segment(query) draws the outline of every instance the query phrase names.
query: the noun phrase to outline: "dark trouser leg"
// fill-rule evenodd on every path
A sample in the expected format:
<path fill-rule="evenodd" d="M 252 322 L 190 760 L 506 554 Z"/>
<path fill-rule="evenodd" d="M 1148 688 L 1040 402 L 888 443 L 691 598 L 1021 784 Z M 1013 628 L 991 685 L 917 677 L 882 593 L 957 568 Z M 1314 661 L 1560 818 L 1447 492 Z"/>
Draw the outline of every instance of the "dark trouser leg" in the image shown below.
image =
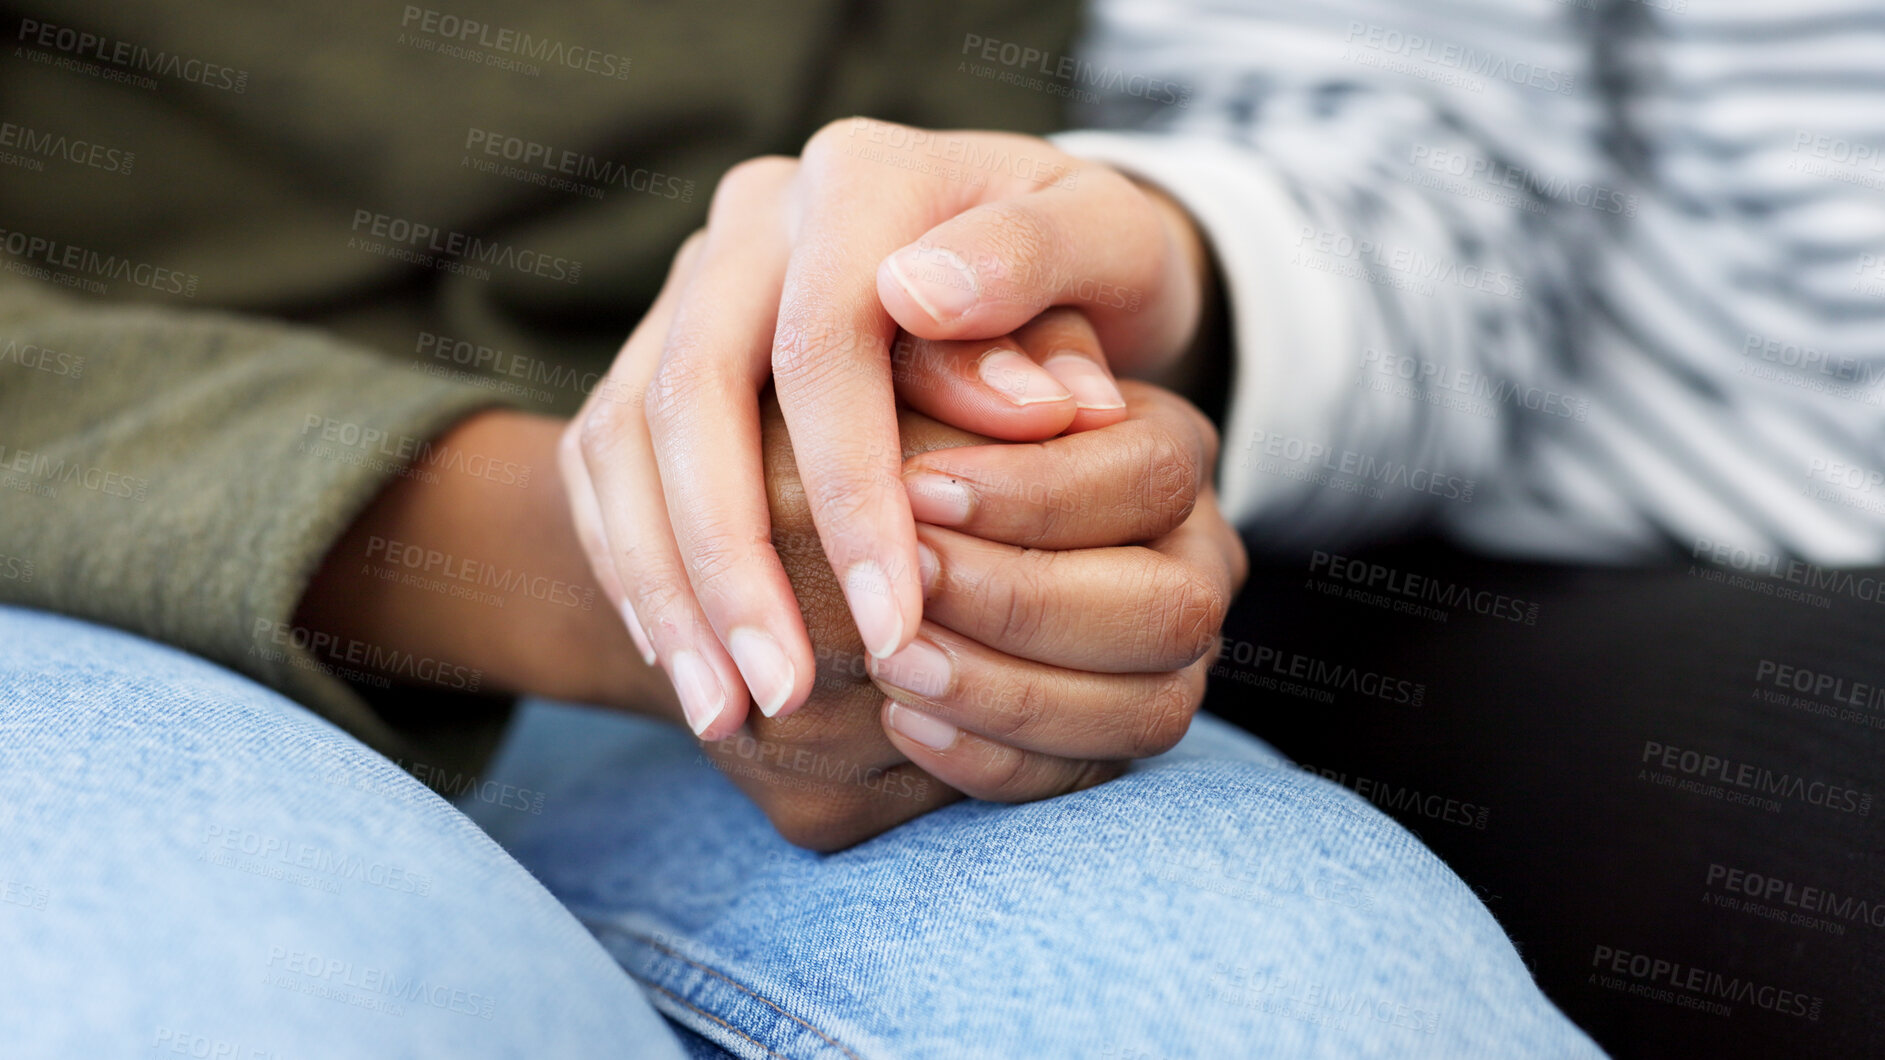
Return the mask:
<path fill-rule="evenodd" d="M 1413 830 L 1475 887 L 1514 938 L 1549 996 L 1617 1056 L 1868 1055 L 1885 1036 L 1885 842 L 1876 797 L 1885 794 L 1885 612 L 1885 575 L 1815 571 L 1727 584 L 1706 570 L 1597 571 L 1489 562 L 1426 545 L 1355 557 L 1311 557 L 1258 570 L 1231 620 L 1208 706 L 1306 765 L 1361 792 Z"/>

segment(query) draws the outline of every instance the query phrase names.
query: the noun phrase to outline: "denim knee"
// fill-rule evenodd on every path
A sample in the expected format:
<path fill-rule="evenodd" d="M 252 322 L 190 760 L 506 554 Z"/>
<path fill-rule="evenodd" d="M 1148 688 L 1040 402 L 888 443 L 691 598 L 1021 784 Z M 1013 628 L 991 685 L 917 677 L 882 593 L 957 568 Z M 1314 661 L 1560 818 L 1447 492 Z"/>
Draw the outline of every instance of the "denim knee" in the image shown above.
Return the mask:
<path fill-rule="evenodd" d="M 15 608 L 0 608 L 0 897 L 23 896 L 0 904 L 0 949 L 21 974 L 0 1000 L 0 1023 L 9 1027 L 8 1056 L 128 1055 L 154 1050 L 214 1055 L 599 1055 L 642 1037 L 656 1056 L 673 1043 L 627 978 L 564 908 L 456 810 L 388 761 L 281 696 L 196 657 L 113 630 Z"/>

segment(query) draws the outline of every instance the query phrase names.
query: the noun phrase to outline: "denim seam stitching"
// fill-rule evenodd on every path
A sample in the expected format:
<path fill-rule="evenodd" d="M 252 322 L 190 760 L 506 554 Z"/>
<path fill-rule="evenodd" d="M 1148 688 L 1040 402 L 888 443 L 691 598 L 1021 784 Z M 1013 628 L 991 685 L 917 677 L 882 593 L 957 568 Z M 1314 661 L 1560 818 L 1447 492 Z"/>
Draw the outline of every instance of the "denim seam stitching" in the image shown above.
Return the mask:
<path fill-rule="evenodd" d="M 766 1005 L 815 1034 L 850 1060 L 863 1060 L 858 1055 L 823 1031 L 803 1018 L 786 1010 L 774 1001 L 717 970 L 693 960 L 649 938 L 627 930 L 611 926 L 614 931 L 633 939 L 720 980 Z"/>
<path fill-rule="evenodd" d="M 648 980 L 635 977 L 650 989 L 658 992 L 680 1005 L 715 1023 L 741 1038 L 764 1050 L 768 1057 L 782 1057 L 786 1056 L 735 1027 L 726 1021 L 683 998 L 670 989 Z"/>

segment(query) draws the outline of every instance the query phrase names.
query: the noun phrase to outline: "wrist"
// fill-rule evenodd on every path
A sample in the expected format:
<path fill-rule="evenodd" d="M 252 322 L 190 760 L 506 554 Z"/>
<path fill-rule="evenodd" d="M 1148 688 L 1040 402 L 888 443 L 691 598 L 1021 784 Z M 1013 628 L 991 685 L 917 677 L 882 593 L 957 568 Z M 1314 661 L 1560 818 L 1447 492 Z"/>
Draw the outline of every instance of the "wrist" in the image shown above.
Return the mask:
<path fill-rule="evenodd" d="M 1228 304 L 1221 287 L 1220 274 L 1209 241 L 1185 207 L 1158 185 L 1134 179 L 1163 221 L 1180 278 L 1173 286 L 1187 300 L 1183 308 L 1185 325 L 1173 357 L 1153 371 L 1136 373 L 1140 379 L 1185 395 L 1219 423 L 1229 371 L 1229 335 Z"/>
<path fill-rule="evenodd" d="M 332 547 L 304 596 L 296 622 L 335 635 L 336 643 L 367 644 L 388 658 L 425 658 L 479 670 L 484 688 L 677 716 L 665 678 L 643 664 L 623 626 L 598 589 L 569 520 L 567 500 L 554 453 L 562 421 L 508 410 L 489 410 L 468 416 L 432 442 L 405 473 L 391 480 Z M 388 676 L 412 679 L 394 669 Z"/>

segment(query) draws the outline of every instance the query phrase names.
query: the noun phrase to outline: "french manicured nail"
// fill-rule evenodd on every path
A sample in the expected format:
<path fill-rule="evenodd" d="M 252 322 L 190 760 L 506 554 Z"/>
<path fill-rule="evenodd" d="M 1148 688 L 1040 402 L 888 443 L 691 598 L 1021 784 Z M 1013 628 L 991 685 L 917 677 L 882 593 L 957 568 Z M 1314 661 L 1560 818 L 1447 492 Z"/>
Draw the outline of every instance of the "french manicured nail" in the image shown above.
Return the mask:
<path fill-rule="evenodd" d="M 1087 410 L 1114 410 L 1126 407 L 1123 396 L 1111 378 L 1090 359 L 1075 353 L 1061 353 L 1049 358 L 1043 367 L 1071 392 L 1079 408 Z"/>
<path fill-rule="evenodd" d="M 919 571 L 923 586 L 926 594 L 934 589 L 939 574 L 940 566 L 939 559 L 933 549 L 919 541 L 918 545 Z"/>
<path fill-rule="evenodd" d="M 988 386 L 1018 406 L 1067 400 L 1073 395 L 1059 380 L 1029 358 L 1014 350 L 998 347 L 984 354 L 978 364 L 978 377 Z"/>
<path fill-rule="evenodd" d="M 873 663 L 871 669 L 874 676 L 890 685 L 924 697 L 934 698 L 946 692 L 950 684 L 952 667 L 949 657 L 931 643 L 919 638 L 897 653 Z"/>
<path fill-rule="evenodd" d="M 954 321 L 969 312 L 980 301 L 979 281 L 973 269 L 958 255 L 945 249 L 912 245 L 898 252 L 889 259 L 889 269 L 912 300 L 938 323 Z"/>
<path fill-rule="evenodd" d="M 844 582 L 846 599 L 866 648 L 872 656 L 882 659 L 895 651 L 903 633 L 903 621 L 889 582 L 881 566 L 872 560 L 859 560 L 848 569 Z"/>
<path fill-rule="evenodd" d="M 969 520 L 973 497 L 968 487 L 953 477 L 930 473 L 923 473 L 906 478 L 905 483 L 913 514 L 918 521 L 949 527 L 960 526 Z"/>
<path fill-rule="evenodd" d="M 728 648 L 748 686 L 761 713 L 767 717 L 774 717 L 792 693 L 795 683 L 795 669 L 776 639 L 764 631 L 749 627 L 740 627 L 732 631 L 728 641 Z"/>
<path fill-rule="evenodd" d="M 652 667 L 656 664 L 656 656 L 649 639 L 630 603 L 624 600 L 620 609 L 631 638 L 640 652 L 646 664 Z"/>
<path fill-rule="evenodd" d="M 959 732 L 955 725 L 904 706 L 892 701 L 888 709 L 887 721 L 890 727 L 911 740 L 935 751 L 946 751 L 956 742 Z"/>
<path fill-rule="evenodd" d="M 704 659 L 695 651 L 685 650 L 674 653 L 668 660 L 668 670 L 688 723 L 696 736 L 702 734 L 723 711 L 727 699 L 720 682 Z"/>

